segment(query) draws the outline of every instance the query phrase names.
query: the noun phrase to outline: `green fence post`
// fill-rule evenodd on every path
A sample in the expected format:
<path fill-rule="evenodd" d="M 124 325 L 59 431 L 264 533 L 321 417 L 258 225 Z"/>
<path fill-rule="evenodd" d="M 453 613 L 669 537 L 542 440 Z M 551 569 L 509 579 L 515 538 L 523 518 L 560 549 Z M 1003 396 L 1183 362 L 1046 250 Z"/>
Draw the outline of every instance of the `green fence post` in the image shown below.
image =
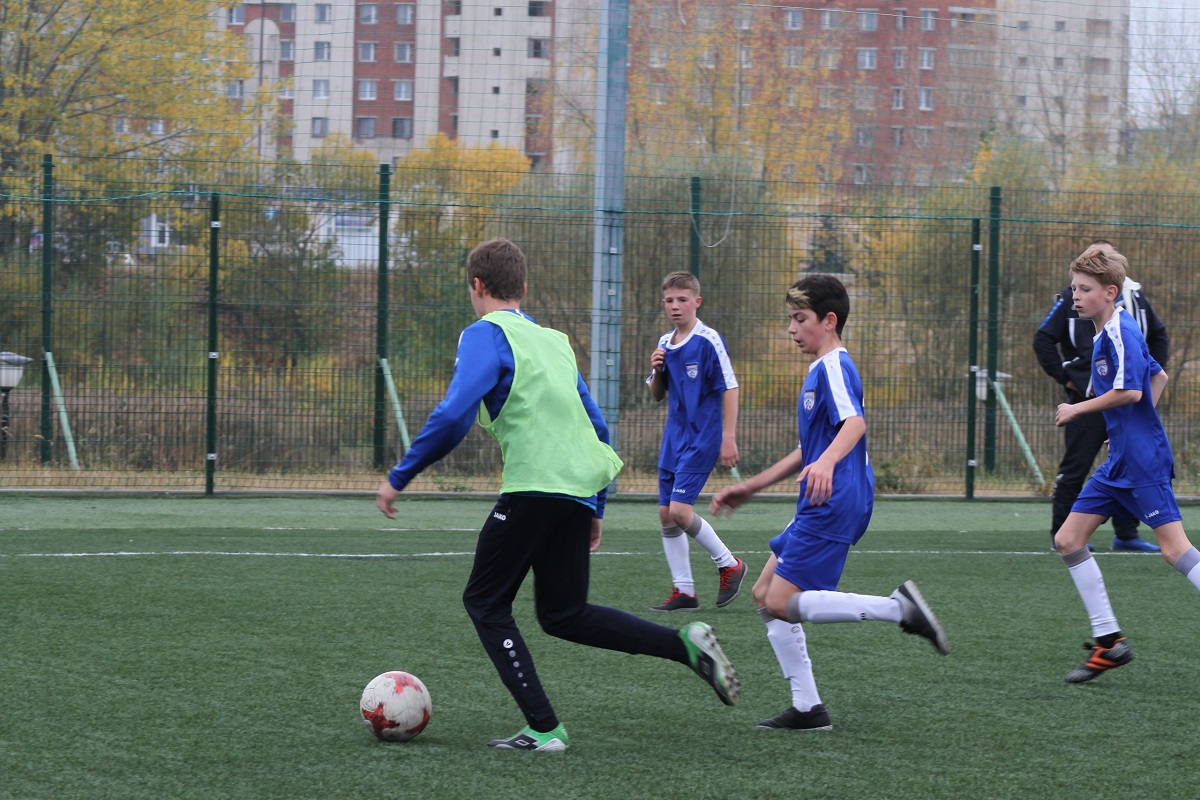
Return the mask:
<path fill-rule="evenodd" d="M 690 180 L 690 206 L 691 210 L 690 219 L 691 225 L 690 238 L 690 273 L 698 278 L 700 274 L 700 252 L 701 248 L 700 233 L 701 195 L 701 178 L 694 175 Z"/>
<path fill-rule="evenodd" d="M 390 216 L 390 166 L 386 163 L 379 166 L 379 222 L 377 280 L 377 313 L 376 346 L 377 351 L 374 392 L 373 461 L 376 470 L 383 469 L 386 459 L 387 383 L 384 372 L 388 354 L 388 228 Z"/>
<path fill-rule="evenodd" d="M 42 232 L 43 236 L 42 255 L 42 296 L 41 313 L 43 354 L 53 352 L 52 329 L 53 295 L 52 290 L 53 265 L 52 261 L 55 237 L 53 228 L 54 218 L 54 172 L 53 155 L 46 153 L 43 158 Z M 41 369 L 41 382 L 42 388 L 40 422 L 41 439 L 39 449 L 41 463 L 48 464 L 51 460 L 51 444 L 53 439 L 52 422 L 52 389 L 49 365 L 43 355 Z"/>
<path fill-rule="evenodd" d="M 205 496 L 214 495 L 215 474 L 217 455 L 216 432 L 218 357 L 218 291 L 220 218 L 219 195 L 214 192 L 210 197 L 209 275 L 208 286 L 207 391 L 206 396 L 206 437 Z"/>
<path fill-rule="evenodd" d="M 976 388 L 979 368 L 978 363 L 979 283 L 980 253 L 982 249 L 981 238 L 981 222 L 979 218 L 972 219 L 971 240 L 968 340 L 968 353 L 969 365 L 966 401 L 967 406 L 966 457 L 965 493 L 967 500 L 974 499 L 976 465 L 976 435 L 977 403 Z"/>
<path fill-rule="evenodd" d="M 984 448 L 985 468 L 989 474 L 995 470 L 996 454 L 997 401 L 990 382 L 997 380 L 998 370 L 999 324 L 999 284 L 1001 201 L 1001 186 L 992 186 L 990 194 L 989 263 L 988 311 L 987 334 L 987 353 L 988 387 L 985 408 L 985 439 Z"/>

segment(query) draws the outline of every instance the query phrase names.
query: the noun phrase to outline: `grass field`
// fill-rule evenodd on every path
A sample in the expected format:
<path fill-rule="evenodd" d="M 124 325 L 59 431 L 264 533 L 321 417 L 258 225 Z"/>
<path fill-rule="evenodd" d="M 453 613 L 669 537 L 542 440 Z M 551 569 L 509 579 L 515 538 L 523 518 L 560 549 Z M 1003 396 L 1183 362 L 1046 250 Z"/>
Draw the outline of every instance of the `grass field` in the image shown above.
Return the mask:
<path fill-rule="evenodd" d="M 377 514 L 370 498 L 124 498 L 0 495 L 0 798 L 286 798 L 613 799 L 644 798 L 1072 798 L 1095 793 L 1115 799 L 1195 797 L 1200 647 L 1200 595 L 1157 556 L 1108 553 L 1109 538 L 1097 538 L 1097 552 L 1117 613 L 1137 652 L 1136 662 L 1084 686 L 1066 685 L 1062 677 L 1082 660 L 1088 622 L 1064 567 L 1047 547 L 1048 503 L 881 501 L 871 530 L 849 558 L 842 589 L 887 594 L 904 578 L 916 578 L 949 631 L 953 652 L 943 659 L 924 641 L 884 624 L 808 626 L 809 645 L 823 699 L 834 717 L 830 734 L 754 730 L 755 721 L 786 708 L 790 697 L 748 593 L 724 610 L 712 608 L 716 572 L 693 551 L 704 609 L 686 617 L 644 614 L 676 627 L 693 618 L 711 622 L 744 679 L 742 702 L 730 709 L 682 665 L 568 645 L 537 630 L 527 589 L 516 613 L 572 742 L 566 754 L 501 753 L 483 744 L 524 724 L 475 637 L 460 601 L 477 529 L 491 505 L 483 500 L 408 500 L 394 523 Z M 593 558 L 592 601 L 640 613 L 670 589 L 652 503 L 617 500 L 609 508 L 604 546 Z M 405 669 L 422 677 L 434 699 L 433 719 L 411 744 L 378 743 L 358 718 L 357 697 L 368 679 L 388 669 Z M 717 528 L 756 573 L 765 561 L 765 542 L 791 518 L 791 503 L 761 499 Z M 1200 514 L 1187 507 L 1184 521 L 1200 532 Z"/>

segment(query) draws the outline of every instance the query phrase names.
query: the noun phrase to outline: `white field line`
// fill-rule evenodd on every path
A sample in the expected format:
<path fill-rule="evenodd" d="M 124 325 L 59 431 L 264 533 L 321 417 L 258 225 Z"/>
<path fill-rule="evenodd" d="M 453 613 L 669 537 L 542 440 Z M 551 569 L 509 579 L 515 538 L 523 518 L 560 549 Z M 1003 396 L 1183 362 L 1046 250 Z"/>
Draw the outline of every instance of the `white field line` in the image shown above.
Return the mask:
<path fill-rule="evenodd" d="M 451 551 L 376 553 L 318 553 L 283 551 L 276 552 L 258 551 L 181 550 L 177 551 L 120 551 L 33 553 L 0 553 L 0 558 L 72 558 L 193 556 L 317 558 L 340 559 L 429 558 L 474 556 L 474 551 Z M 851 555 L 1001 556 L 1058 556 L 1050 550 L 1014 551 L 880 549 L 868 550 L 851 550 Z M 600 551 L 593 554 L 597 556 L 662 556 L 660 551 Z M 1117 555 L 1124 557 L 1154 554 L 1097 552 L 1094 556 L 1108 556 Z M 769 555 L 769 551 L 737 551 L 747 555 Z"/>

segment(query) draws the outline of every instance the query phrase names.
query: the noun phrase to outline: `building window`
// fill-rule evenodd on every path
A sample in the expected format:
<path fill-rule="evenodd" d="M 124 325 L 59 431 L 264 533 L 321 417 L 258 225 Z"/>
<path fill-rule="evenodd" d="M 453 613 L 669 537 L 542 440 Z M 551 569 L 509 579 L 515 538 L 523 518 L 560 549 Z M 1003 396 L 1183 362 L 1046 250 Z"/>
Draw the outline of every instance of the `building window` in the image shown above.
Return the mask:
<path fill-rule="evenodd" d="M 788 87 L 785 97 L 785 103 L 788 108 L 797 108 L 799 105 L 799 91 L 794 87 Z"/>
<path fill-rule="evenodd" d="M 495 140 L 499 138 L 499 129 L 490 129 L 490 138 Z"/>
<path fill-rule="evenodd" d="M 905 90 L 901 87 L 894 87 L 892 90 L 892 109 L 897 110 L 902 110 L 905 106 Z"/>
<path fill-rule="evenodd" d="M 1065 20 L 1055 20 L 1055 26 L 1054 30 L 1057 32 L 1065 32 L 1067 29 L 1067 25 Z"/>
<path fill-rule="evenodd" d="M 397 80 L 393 82 L 393 99 L 398 102 L 408 102 L 413 100 L 413 90 L 414 84 L 412 80 Z"/>
<path fill-rule="evenodd" d="M 148 127 L 148 132 L 154 136 L 161 136 L 166 134 L 166 125 L 164 120 L 160 119 L 152 120 Z"/>
<path fill-rule="evenodd" d="M 1106 58 L 1088 58 L 1086 64 L 1086 69 L 1088 74 L 1099 75 L 1107 75 L 1110 71 L 1110 60 Z"/>
<path fill-rule="evenodd" d="M 118 135 L 128 134 L 130 131 L 130 127 L 128 119 L 124 118 L 119 118 L 114 121 L 113 132 Z"/>
<path fill-rule="evenodd" d="M 228 9 L 228 24 L 232 26 L 245 25 L 245 9 L 243 5 L 236 5 Z"/>
<path fill-rule="evenodd" d="M 394 44 L 394 61 L 398 64 L 409 64 L 413 63 L 413 51 L 414 47 L 412 43 L 404 42 L 398 42 Z"/>
<path fill-rule="evenodd" d="M 314 61 L 322 61 L 326 62 L 331 60 L 331 43 L 327 41 L 316 41 L 314 44 Z"/>
<path fill-rule="evenodd" d="M 501 57 L 501 48 L 497 47 L 492 49 L 492 53 L 494 57 Z M 456 55 L 460 54 L 457 51 L 455 54 Z"/>
<path fill-rule="evenodd" d="M 841 11 L 829 9 L 823 9 L 821 12 L 821 24 L 820 26 L 822 30 L 833 30 L 839 27 Z"/>
<path fill-rule="evenodd" d="M 549 3 L 545 0 L 529 0 L 528 7 L 528 17 L 543 17 L 548 16 L 548 7 Z"/>
<path fill-rule="evenodd" d="M 753 92 L 751 87 L 741 87 L 738 97 L 738 101 L 741 106 L 750 106 L 753 101 Z"/>
<path fill-rule="evenodd" d="M 1097 38 L 1108 38 L 1111 34 L 1111 21 L 1104 19 L 1089 19 L 1085 21 L 1085 30 L 1088 35 Z"/>
<path fill-rule="evenodd" d="M 854 167 L 853 179 L 855 184 L 860 185 L 868 184 L 870 181 L 870 170 L 868 165 L 856 164 Z"/>
<path fill-rule="evenodd" d="M 821 68 L 833 70 L 838 69 L 840 60 L 840 51 L 836 50 L 822 50 L 820 53 L 820 59 L 819 61 Z"/>
<path fill-rule="evenodd" d="M 801 30 L 803 27 L 803 9 L 797 8 L 788 8 L 784 10 L 784 26 L 785 30 Z"/>
<path fill-rule="evenodd" d="M 398 117 L 392 118 L 391 125 L 391 134 L 393 138 L 411 139 L 413 134 L 413 122 L 411 117 Z"/>
<path fill-rule="evenodd" d="M 328 135 L 328 118 L 322 117 L 312 117 L 311 135 L 315 138 L 320 138 Z"/>
<path fill-rule="evenodd" d="M 893 48 L 893 66 L 896 71 L 904 70 L 906 65 L 906 48 Z"/>
<path fill-rule="evenodd" d="M 936 21 L 937 9 L 920 9 L 920 27 L 922 31 L 934 31 L 936 28 Z"/>
<path fill-rule="evenodd" d="M 359 79 L 357 83 L 357 99 L 360 101 L 373 101 L 377 99 L 377 81 L 374 79 Z"/>
<path fill-rule="evenodd" d="M 1054 57 L 1053 61 L 1053 65 L 1054 69 L 1065 69 L 1065 57 Z"/>
<path fill-rule="evenodd" d="M 491 93 L 494 95 L 499 95 L 500 93 L 500 87 L 498 86 L 492 86 L 491 89 Z"/>
<path fill-rule="evenodd" d="M 456 16 L 462 14 L 462 0 L 446 0 L 445 7 L 447 15 Z"/>
<path fill-rule="evenodd" d="M 711 86 L 698 86 L 695 92 L 695 101 L 698 105 L 707 106 L 712 106 L 714 98 L 713 91 Z"/>
<path fill-rule="evenodd" d="M 857 126 L 854 130 L 855 143 L 859 147 L 866 148 L 870 148 L 874 146 L 874 126 Z"/>
<path fill-rule="evenodd" d="M 857 51 L 857 67 L 861 70 L 874 70 L 877 66 L 877 48 L 859 48 Z"/>
<path fill-rule="evenodd" d="M 243 98 L 244 88 L 243 81 L 239 80 L 234 81 L 230 81 L 226 86 L 225 96 L 229 99 L 236 100 Z"/>
<path fill-rule="evenodd" d="M 1093 95 L 1088 97 L 1086 105 L 1086 112 L 1089 114 L 1106 114 L 1110 111 L 1109 98 L 1106 96 Z"/>
<path fill-rule="evenodd" d="M 313 100 L 326 100 L 330 99 L 330 81 L 327 79 L 315 79 L 313 82 Z"/>
<path fill-rule="evenodd" d="M 279 5 L 279 21 L 285 23 L 294 23 L 296 18 L 295 13 L 296 7 L 294 3 L 283 3 Z"/>
<path fill-rule="evenodd" d="M 821 86 L 818 91 L 818 107 L 822 109 L 832 109 L 836 107 L 837 92 L 835 87 L 827 86 Z"/>
<path fill-rule="evenodd" d="M 789 68 L 800 68 L 803 64 L 804 48 L 796 46 L 790 46 L 785 48 L 784 55 L 784 65 Z"/>
<path fill-rule="evenodd" d="M 668 51 L 666 45 L 651 45 L 649 56 L 649 67 L 653 69 L 660 69 L 666 67 L 668 62 Z"/>
<path fill-rule="evenodd" d="M 892 138 L 894 147 L 899 148 L 903 147 L 904 143 L 904 128 L 901 126 L 892 126 Z"/>
<path fill-rule="evenodd" d="M 918 88 L 918 108 L 922 111 L 933 111 L 933 88 Z"/>
<path fill-rule="evenodd" d="M 1028 20 L 1019 20 L 1017 23 L 1017 29 L 1021 31 L 1025 31 L 1029 30 L 1030 24 Z"/>
<path fill-rule="evenodd" d="M 1017 107 L 1022 108 L 1027 108 L 1027 96 L 1023 95 L 1016 96 L 1016 103 Z"/>
<path fill-rule="evenodd" d="M 934 66 L 936 49 L 934 48 L 923 47 L 919 49 L 919 61 L 918 65 L 920 70 L 933 70 Z"/>
<path fill-rule="evenodd" d="M 703 49 L 697 58 L 697 65 L 702 68 L 709 69 L 714 69 L 716 65 L 716 54 L 714 48 Z"/>
<path fill-rule="evenodd" d="M 854 87 L 855 101 L 855 109 L 865 111 L 874 110 L 876 106 L 876 87 L 868 85 L 859 85 Z"/>
<path fill-rule="evenodd" d="M 859 30 L 866 32 L 874 32 L 878 30 L 878 10 L 858 10 L 858 16 Z"/>
<path fill-rule="evenodd" d="M 1016 66 L 1019 68 L 1028 68 L 1029 60 L 1027 56 L 1018 56 L 1016 60 Z"/>
<path fill-rule="evenodd" d="M 498 17 L 503 16 L 503 9 L 500 7 L 494 7 L 493 12 L 494 16 Z"/>
<path fill-rule="evenodd" d="M 735 27 L 740 31 L 750 31 L 752 28 L 752 18 L 750 10 L 739 5 L 735 13 Z"/>
<path fill-rule="evenodd" d="M 376 60 L 376 43 L 372 42 L 359 42 L 357 47 L 358 59 L 358 63 L 374 63 Z"/>
<path fill-rule="evenodd" d="M 396 6 L 396 24 L 403 26 L 413 25 L 415 22 L 415 3 L 398 3 Z"/>
<path fill-rule="evenodd" d="M 906 10 L 902 8 L 897 8 L 894 13 L 895 27 L 895 31 L 904 31 L 906 28 L 907 17 L 906 16 Z"/>
<path fill-rule="evenodd" d="M 280 46 L 279 55 L 280 61 L 285 62 L 292 62 L 295 58 L 295 44 L 294 40 L 280 40 L 279 45 Z"/>
<path fill-rule="evenodd" d="M 914 144 L 918 147 L 925 149 L 930 147 L 932 139 L 932 129 L 925 127 L 919 127 L 914 130 Z"/>
<path fill-rule="evenodd" d="M 527 57 L 537 59 L 544 59 L 549 58 L 549 40 L 540 38 L 531 38 L 527 40 Z"/>
<path fill-rule="evenodd" d="M 752 65 L 753 48 L 748 46 L 743 46 L 739 48 L 739 56 L 738 67 L 743 70 L 750 69 Z"/>
<path fill-rule="evenodd" d="M 359 117 L 355 119 L 355 137 L 363 139 L 376 137 L 376 118 L 372 117 Z"/>
<path fill-rule="evenodd" d="M 378 24 L 378 5 L 374 3 L 368 4 L 361 4 L 357 7 L 359 12 L 358 19 L 359 23 L 363 25 L 374 25 Z"/>
<path fill-rule="evenodd" d="M 314 5 L 315 22 L 320 23 L 332 23 L 332 8 L 331 4 L 323 3 L 319 3 Z"/>
<path fill-rule="evenodd" d="M 295 97 L 295 92 L 293 87 L 289 84 L 279 90 L 278 97 L 281 100 L 293 100 Z"/>

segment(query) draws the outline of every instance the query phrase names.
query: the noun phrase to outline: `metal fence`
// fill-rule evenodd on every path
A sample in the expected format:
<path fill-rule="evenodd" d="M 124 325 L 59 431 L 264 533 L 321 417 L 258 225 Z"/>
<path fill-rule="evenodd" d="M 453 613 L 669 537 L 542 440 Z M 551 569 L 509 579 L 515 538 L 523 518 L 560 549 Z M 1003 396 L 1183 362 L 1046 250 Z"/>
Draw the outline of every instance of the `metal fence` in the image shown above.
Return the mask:
<path fill-rule="evenodd" d="M 584 377 L 589 377 L 593 313 L 593 215 L 589 177 L 535 174 L 479 187 L 460 173 L 436 176 L 456 189 L 434 199 L 425 194 L 433 178 L 393 180 L 389 169 L 342 169 L 290 180 L 254 178 L 229 165 L 192 180 L 127 162 L 101 184 L 77 171 L 59 180 L 49 159 L 29 195 L 7 197 L 11 220 L 0 232 L 4 301 L 0 306 L 0 350 L 34 359 L 7 396 L 0 484 L 4 489 L 131 489 L 198 492 L 371 491 L 438 402 L 451 376 L 458 332 L 473 320 L 462 270 L 466 251 L 485 238 L 504 235 L 520 244 L 531 261 L 527 310 L 542 323 L 570 333 Z M 880 491 L 887 494 L 1048 495 L 1062 445 L 1052 417 L 1061 390 L 1037 368 L 1031 346 L 1033 332 L 1067 279 L 1067 264 L 1095 236 L 1116 241 L 1171 333 L 1170 383 L 1160 409 L 1174 446 L 1180 494 L 1195 494 L 1200 480 L 1200 386 L 1192 366 L 1200 340 L 1190 287 L 1200 244 L 1197 197 L 1013 190 L 974 185 L 832 196 L 817 186 L 737 180 L 718 174 L 691 178 L 628 177 L 623 225 L 618 407 L 611 420 L 626 467 L 617 491 L 652 492 L 665 406 L 653 402 L 643 383 L 656 338 L 670 327 L 659 307 L 661 277 L 671 270 L 692 270 L 703 282 L 701 318 L 725 335 L 742 388 L 738 438 L 743 476 L 764 468 L 796 445 L 795 404 L 807 363 L 787 337 L 783 290 L 803 272 L 831 272 L 845 280 L 853 300 L 844 340 L 864 376 L 870 445 Z M 414 483 L 413 490 L 490 490 L 498 486 L 498 448 L 475 429 L 461 448 Z M 975 371 L 1006 374 L 998 394 Z M 709 490 L 732 480 L 718 468 Z"/>

